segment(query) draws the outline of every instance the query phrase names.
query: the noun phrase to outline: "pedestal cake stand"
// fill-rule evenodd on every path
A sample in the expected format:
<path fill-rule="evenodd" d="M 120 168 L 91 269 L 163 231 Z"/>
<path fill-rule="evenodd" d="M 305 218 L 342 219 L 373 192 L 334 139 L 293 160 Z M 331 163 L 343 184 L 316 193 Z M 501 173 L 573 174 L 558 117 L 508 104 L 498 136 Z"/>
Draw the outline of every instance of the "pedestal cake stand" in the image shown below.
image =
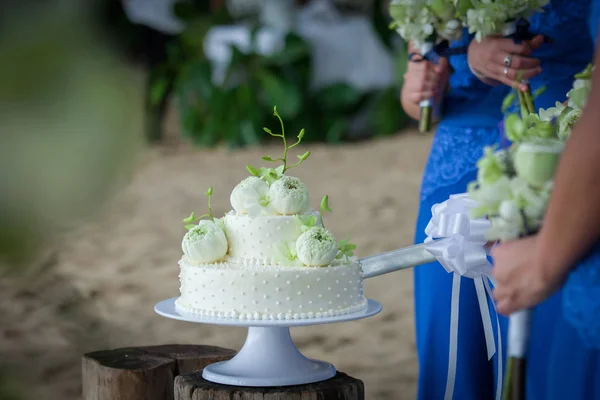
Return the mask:
<path fill-rule="evenodd" d="M 175 308 L 175 298 L 171 298 L 155 304 L 155 311 L 163 317 L 189 322 L 241 327 L 248 327 L 248 333 L 245 343 L 237 355 L 231 360 L 212 364 L 204 368 L 203 377 L 207 380 L 217 383 L 236 386 L 259 387 L 290 386 L 318 382 L 332 378 L 337 372 L 332 364 L 322 361 L 308 359 L 297 349 L 291 338 L 290 327 L 306 326 L 351 321 L 374 316 L 382 310 L 381 304 L 369 298 L 367 308 L 359 312 L 339 316 L 309 319 L 281 320 L 247 320 L 200 316 L 181 312 Z"/>

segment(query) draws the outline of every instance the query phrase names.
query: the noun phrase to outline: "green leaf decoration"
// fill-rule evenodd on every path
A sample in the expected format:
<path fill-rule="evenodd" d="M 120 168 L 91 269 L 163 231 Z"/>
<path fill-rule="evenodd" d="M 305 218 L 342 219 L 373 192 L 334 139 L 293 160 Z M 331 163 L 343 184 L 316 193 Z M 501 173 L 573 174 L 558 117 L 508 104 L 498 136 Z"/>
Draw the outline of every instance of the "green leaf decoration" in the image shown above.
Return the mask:
<path fill-rule="evenodd" d="M 186 218 L 182 220 L 185 223 L 192 223 L 196 219 L 195 214 L 196 213 L 192 212 L 189 217 Z"/>
<path fill-rule="evenodd" d="M 310 151 L 298 156 L 299 162 L 288 166 L 288 159 L 287 161 L 288 151 L 300 143 L 304 135 L 304 129 L 302 129 L 298 135 L 298 141 L 288 146 L 285 134 L 285 128 L 283 120 L 279 114 L 275 106 L 273 109 L 273 115 L 279 120 L 281 127 L 281 134 L 274 133 L 269 129 L 265 127 L 264 131 L 274 137 L 278 137 L 282 138 L 284 147 L 283 157 L 274 159 L 269 156 L 263 156 L 262 160 L 269 162 L 273 162 L 282 161 L 282 165 L 274 169 L 276 170 L 263 168 L 259 171 L 247 165 L 247 168 L 253 176 L 260 176 L 266 179 L 270 184 L 281 177 L 288 170 L 299 165 L 303 162 L 310 156 Z"/>
<path fill-rule="evenodd" d="M 354 250 L 355 250 L 357 246 L 356 245 L 349 242 L 350 238 L 349 234 L 345 239 L 339 241 L 338 246 L 339 250 L 336 259 L 340 259 L 344 257 L 347 259 L 354 256 Z"/>
<path fill-rule="evenodd" d="M 260 174 L 259 173 L 260 178 L 264 180 L 270 185 L 281 177 L 281 174 L 276 170 L 278 169 L 261 167 Z"/>
<path fill-rule="evenodd" d="M 301 229 L 303 233 L 307 231 L 313 227 L 315 227 L 318 221 L 318 219 L 316 215 L 299 215 L 297 217 L 301 225 Z"/>
<path fill-rule="evenodd" d="M 298 157 L 300 161 L 305 161 L 311 154 L 311 152 L 309 151 L 305 152 L 304 154 L 296 156 Z"/>
<path fill-rule="evenodd" d="M 325 211 L 332 212 L 328 204 L 328 195 L 325 195 L 322 199 L 320 204 L 320 208 L 322 212 Z"/>
<path fill-rule="evenodd" d="M 253 167 L 249 165 L 246 165 L 246 168 L 249 173 L 254 176 L 258 176 L 257 177 L 260 175 L 260 171 Z"/>
<path fill-rule="evenodd" d="M 194 223 L 204 218 L 208 218 L 212 221 L 215 221 L 214 217 L 212 213 L 211 201 L 211 197 L 213 193 L 213 188 L 214 187 L 210 186 L 205 194 L 208 198 L 208 213 L 198 216 L 195 215 L 195 212 L 192 212 L 189 217 L 182 220 L 185 224 L 185 228 L 189 230 L 190 229 L 198 225 L 194 224 Z"/>

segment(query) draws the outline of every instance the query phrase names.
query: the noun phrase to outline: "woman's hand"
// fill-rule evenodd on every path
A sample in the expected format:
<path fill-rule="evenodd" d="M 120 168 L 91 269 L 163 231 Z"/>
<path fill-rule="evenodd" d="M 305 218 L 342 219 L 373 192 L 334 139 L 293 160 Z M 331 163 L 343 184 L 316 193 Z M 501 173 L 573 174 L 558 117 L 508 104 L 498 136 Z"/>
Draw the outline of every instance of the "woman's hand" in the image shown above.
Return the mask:
<path fill-rule="evenodd" d="M 439 64 L 435 64 L 427 60 L 413 61 L 408 62 L 407 70 L 404 76 L 404 82 L 401 93 L 401 102 L 408 115 L 415 119 L 419 119 L 419 104 L 421 101 L 433 98 L 439 101 L 443 93 L 448 81 L 450 70 L 449 64 L 447 58 L 441 58 Z"/>
<path fill-rule="evenodd" d="M 532 52 L 543 44 L 544 40 L 543 36 L 539 35 L 528 41 L 521 44 L 517 44 L 511 39 L 492 36 L 486 37 L 480 42 L 472 40 L 468 49 L 468 64 L 475 75 L 484 82 L 491 85 L 497 85 L 499 82 L 524 91 L 528 90 L 527 85 L 517 82 L 518 75 L 522 72 L 522 79 L 527 80 L 541 73 L 540 59 L 530 57 Z"/>
<path fill-rule="evenodd" d="M 533 307 L 552 295 L 561 285 L 566 277 L 566 272 L 560 269 L 539 261 L 537 249 L 538 235 L 501 244 L 493 248 L 491 253 L 494 263 L 492 272 L 497 282 L 493 295 L 497 303 L 497 311 L 507 316 L 516 311 Z"/>

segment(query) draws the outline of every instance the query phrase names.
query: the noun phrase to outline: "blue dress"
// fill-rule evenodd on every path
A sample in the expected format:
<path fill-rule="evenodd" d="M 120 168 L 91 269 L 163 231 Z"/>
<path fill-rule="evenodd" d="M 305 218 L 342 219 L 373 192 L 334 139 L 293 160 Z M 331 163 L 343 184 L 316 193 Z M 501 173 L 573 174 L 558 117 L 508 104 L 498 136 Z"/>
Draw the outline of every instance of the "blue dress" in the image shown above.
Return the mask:
<path fill-rule="evenodd" d="M 470 72 L 465 55 L 456 55 L 449 58 L 454 71 L 450 78 L 450 90 L 444 101 L 442 119 L 435 134 L 423 176 L 420 197 L 420 208 L 416 228 L 415 243 L 422 243 L 426 238 L 424 230 L 431 217 L 431 207 L 446 200 L 452 194 L 466 192 L 467 184 L 476 179 L 476 162 L 482 155 L 484 146 L 498 144 L 500 140 L 498 125 L 502 118 L 501 103 L 508 90 L 504 86 L 491 87 L 482 83 Z M 417 267 L 414 273 L 416 339 L 419 368 L 418 399 L 444 399 L 448 370 L 452 277 L 438 262 Z M 473 280 L 461 277 L 461 291 L 460 295 L 457 370 L 454 388 L 454 399 L 467 400 L 494 399 L 496 359 L 488 362 L 484 333 Z M 467 45 L 471 39 L 467 35 L 459 42 L 452 43 L 452 47 Z"/>
<path fill-rule="evenodd" d="M 415 240 L 419 244 L 425 239 L 424 230 L 431 216 L 431 206 L 447 199 L 452 194 L 465 192 L 468 183 L 476 179 L 476 162 L 481 157 L 483 146 L 501 143 L 497 123 L 502 120 L 501 102 L 509 89 L 502 87 L 491 88 L 478 81 L 469 71 L 464 56 L 453 56 L 450 61 L 456 72 L 451 78 L 451 86 L 442 120 L 435 135 L 423 177 Z M 586 19 L 589 15 L 589 0 L 552 0 L 543 13 L 534 16 L 531 21 L 531 31 L 552 37 L 553 43 L 544 45 L 533 54 L 542 60 L 543 73 L 530 81 L 533 90 L 543 85 L 547 87 L 546 92 L 536 99 L 536 106 L 546 108 L 563 98 L 572 84 L 573 75 L 584 68 L 592 58 L 592 45 Z M 450 306 L 452 278 L 438 263 L 415 268 L 415 309 L 417 348 L 419 363 L 418 399 L 443 399 L 448 369 Z M 482 322 L 473 281 L 462 277 L 459 311 L 458 353 L 457 371 L 453 399 L 493 399 L 495 394 L 498 355 L 488 362 Z M 535 309 L 532 336 L 539 338 L 530 344 L 530 357 L 528 361 L 528 380 L 530 388 L 546 388 L 548 375 L 547 366 L 556 359 L 546 350 L 558 333 L 550 329 L 562 304 L 562 291 Z M 528 400 L 549 398 L 546 391 L 530 389 Z M 502 343 L 506 343 L 506 318 L 500 317 Z"/>
<path fill-rule="evenodd" d="M 550 306 L 543 304 L 546 308 L 545 320 L 535 321 L 531 339 L 534 343 L 549 332 L 551 326 L 553 334 L 549 341 L 545 338 L 546 344 L 545 348 L 530 349 L 530 367 L 528 371 L 528 399 L 570 399 L 577 400 L 600 399 L 600 242 L 590 252 L 572 272 L 562 290 L 554 296 Z M 592 1 L 591 11 L 589 11 L 590 37 L 596 40 L 598 24 L 600 20 L 600 0 Z M 589 63 L 592 58 L 590 53 Z"/>
<path fill-rule="evenodd" d="M 531 19 L 531 31 L 546 35 L 554 41 L 544 45 L 533 53 L 533 56 L 540 59 L 543 73 L 531 80 L 532 91 L 544 85 L 548 90 L 534 101 L 537 108 L 553 107 L 556 101 L 564 101 L 568 90 L 572 87 L 573 75 L 582 70 L 593 59 L 593 44 L 589 30 L 588 21 L 590 10 L 590 0 L 552 0 L 550 4 L 544 8 L 545 13 L 537 14 Z M 572 362 L 588 355 L 581 347 L 573 347 L 570 343 L 575 333 L 573 327 L 565 321 L 563 310 L 563 289 L 559 291 L 534 309 L 531 333 L 527 357 L 527 400 L 576 399 L 592 399 L 597 398 L 577 393 L 586 379 L 586 374 L 572 366 Z"/>

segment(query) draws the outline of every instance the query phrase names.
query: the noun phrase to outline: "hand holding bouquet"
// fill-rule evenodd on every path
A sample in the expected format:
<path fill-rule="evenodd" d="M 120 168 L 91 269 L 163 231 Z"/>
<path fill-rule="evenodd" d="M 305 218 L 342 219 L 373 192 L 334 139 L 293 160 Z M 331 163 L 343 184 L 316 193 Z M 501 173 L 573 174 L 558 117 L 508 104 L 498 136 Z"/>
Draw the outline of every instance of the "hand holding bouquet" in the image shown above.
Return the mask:
<path fill-rule="evenodd" d="M 392 27 L 408 42 L 418 51 L 419 59 L 414 58 L 415 54 L 411 55 L 411 61 L 428 61 L 438 64 L 440 56 L 444 56 L 441 49 L 447 47 L 450 40 L 457 40 L 461 38 L 463 27 L 462 21 L 471 0 L 393 0 L 390 4 L 390 14 L 393 20 Z M 428 132 L 431 126 L 433 103 L 433 98 L 428 98 L 420 101 L 420 110 L 419 131 Z"/>

